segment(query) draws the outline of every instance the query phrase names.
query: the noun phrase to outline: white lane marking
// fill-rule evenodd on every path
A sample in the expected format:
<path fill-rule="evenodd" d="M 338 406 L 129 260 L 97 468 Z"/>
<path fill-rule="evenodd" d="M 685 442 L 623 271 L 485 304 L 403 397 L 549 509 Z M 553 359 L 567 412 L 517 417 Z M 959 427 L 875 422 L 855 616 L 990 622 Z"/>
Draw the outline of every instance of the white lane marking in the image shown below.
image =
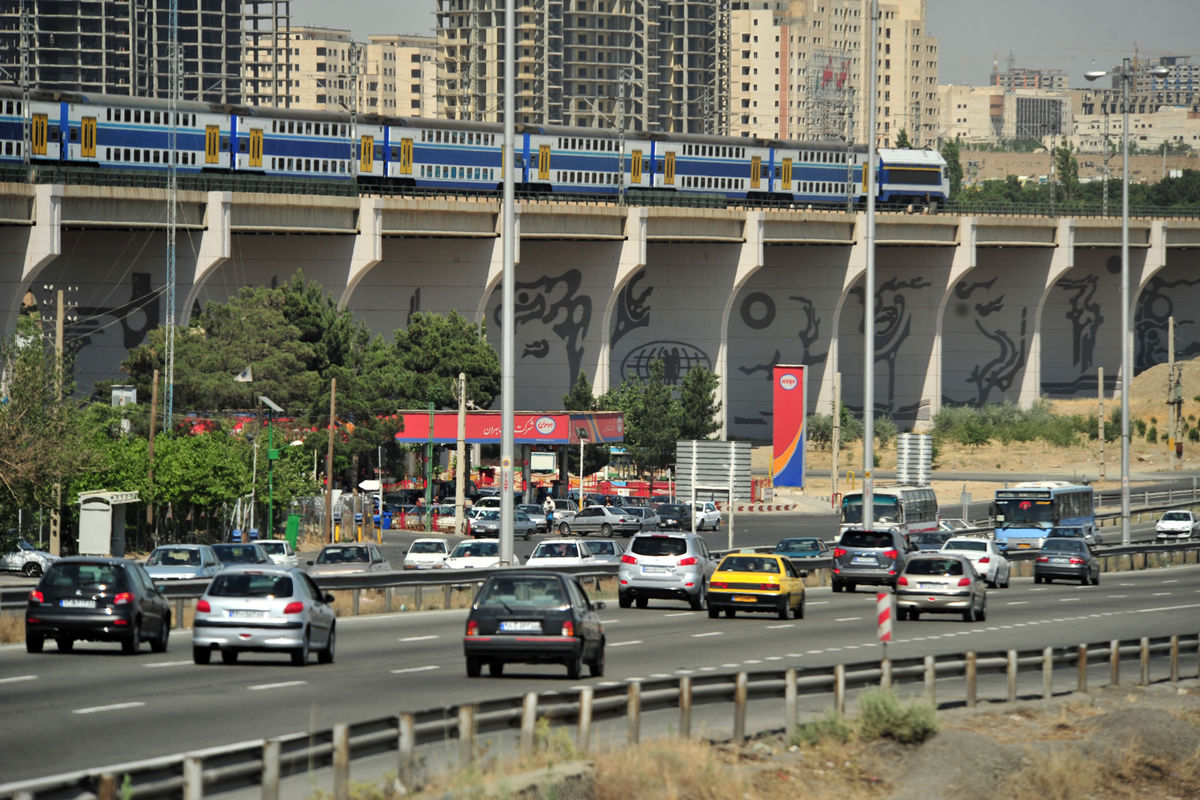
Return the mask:
<path fill-rule="evenodd" d="M 39 676 L 35 675 L 24 675 L 22 676 L 16 676 L 4 678 L 0 678 L 0 684 L 7 683 L 12 683 L 32 680 L 36 680 Z"/>
<path fill-rule="evenodd" d="M 431 640 L 440 638 L 439 635 L 420 635 L 414 636 L 402 637 L 397 640 L 400 642 L 413 642 Z"/>
<path fill-rule="evenodd" d="M 718 668 L 714 666 L 704 666 L 699 668 L 701 672 L 712 672 Z"/>
<path fill-rule="evenodd" d="M 1109 597 L 1111 599 L 1123 599 L 1129 596 L 1126 594 L 1110 594 Z"/>
<path fill-rule="evenodd" d="M 146 668 L 159 668 L 177 666 L 193 664 L 193 660 L 178 660 L 180 661 L 165 662 L 149 663 L 142 665 Z"/>
<path fill-rule="evenodd" d="M 819 654 L 825 652 L 823 649 L 815 649 L 807 651 L 807 654 Z"/>
<path fill-rule="evenodd" d="M 621 621 L 617 619 L 601 619 L 602 624 L 607 625 L 616 624 Z"/>
<path fill-rule="evenodd" d="M 667 613 L 662 616 L 666 617 L 691 616 L 693 612 L 675 612 L 671 613 Z"/>
<path fill-rule="evenodd" d="M 709 632 L 695 634 L 691 634 L 693 638 L 701 638 L 724 635 L 722 631 L 713 631 Z"/>
<path fill-rule="evenodd" d="M 723 668 L 730 669 L 739 667 L 741 665 L 738 663 L 726 663 L 721 665 Z"/>
<path fill-rule="evenodd" d="M 694 674 L 696 670 L 685 669 L 681 668 L 676 670 L 674 674 L 683 675 L 687 675 Z"/>
<path fill-rule="evenodd" d="M 864 618 L 860 616 L 855 616 L 852 617 L 835 618 L 835 622 L 859 621 Z"/>
<path fill-rule="evenodd" d="M 765 626 L 769 629 L 775 630 L 776 629 L 783 629 L 795 627 L 795 623 L 788 623 L 784 624 L 778 624 Z"/>
<path fill-rule="evenodd" d="M 1179 605 L 1144 609 L 1134 609 L 1135 613 L 1153 613 L 1163 611 L 1172 611 L 1189 609 L 1200 608 L 1200 604 L 1183 604 Z"/>
<path fill-rule="evenodd" d="M 606 643 L 606 647 L 616 647 L 634 645 L 642 644 L 644 640 L 628 640 L 630 641 L 614 642 L 610 642 Z"/>
<path fill-rule="evenodd" d="M 1135 583 L 1131 582 L 1123 582 L 1118 584 L 1118 585 L 1126 587 L 1132 587 L 1136 585 Z"/>
<path fill-rule="evenodd" d="M 1151 594 L 1153 595 L 1151 596 L 1169 596 L 1173 593 L 1171 592 L 1155 592 Z"/>
<path fill-rule="evenodd" d="M 788 658 L 798 658 L 802 657 L 803 654 L 799 653 L 790 653 L 786 654 L 787 659 Z"/>
<path fill-rule="evenodd" d="M 602 681 L 595 685 L 602 687 L 612 687 L 619 686 L 622 684 L 617 681 Z M 585 688 L 586 685 L 582 687 L 571 687 L 574 688 Z"/>
<path fill-rule="evenodd" d="M 144 706 L 146 703 L 139 701 L 133 701 L 129 702 L 107 705 L 75 709 L 72 713 L 83 715 L 137 707 Z"/>
<path fill-rule="evenodd" d="M 825 605 L 830 603 L 832 601 L 824 600 L 816 600 L 812 601 L 806 601 L 807 606 L 821 605 Z"/>
<path fill-rule="evenodd" d="M 672 676 L 668 673 L 654 673 L 649 676 L 652 678 L 668 678 Z M 735 665 L 723 665 L 726 666 L 737 666 Z"/>
<path fill-rule="evenodd" d="M 390 674 L 403 674 L 436 670 L 441 667 L 438 665 L 427 665 L 425 666 L 406 668 L 401 668 L 390 670 Z"/>
<path fill-rule="evenodd" d="M 274 683 L 247 686 L 246 688 L 251 691 L 255 691 L 270 690 L 280 688 L 286 688 L 296 686 L 305 685 L 308 681 L 296 680 L 294 681 L 286 681 Z"/>
<path fill-rule="evenodd" d="M 775 661 L 782 660 L 783 657 L 779 656 L 768 656 L 764 659 L 767 661 Z"/>
<path fill-rule="evenodd" d="M 1063 598 L 1059 598 L 1059 602 L 1076 602 L 1081 598 L 1075 597 L 1065 597 Z M 1065 620 L 1054 620 L 1057 621 L 1067 621 Z"/>
<path fill-rule="evenodd" d="M 1167 579 L 1162 581 L 1160 583 L 1167 584 L 1179 583 L 1179 579 Z"/>
<path fill-rule="evenodd" d="M 1010 601 L 1005 604 L 1009 606 L 1020 605 L 1024 605 L 1029 604 L 1028 601 Z"/>
<path fill-rule="evenodd" d="M 762 663 L 762 659 L 747 659 L 742 663 L 754 665 Z"/>

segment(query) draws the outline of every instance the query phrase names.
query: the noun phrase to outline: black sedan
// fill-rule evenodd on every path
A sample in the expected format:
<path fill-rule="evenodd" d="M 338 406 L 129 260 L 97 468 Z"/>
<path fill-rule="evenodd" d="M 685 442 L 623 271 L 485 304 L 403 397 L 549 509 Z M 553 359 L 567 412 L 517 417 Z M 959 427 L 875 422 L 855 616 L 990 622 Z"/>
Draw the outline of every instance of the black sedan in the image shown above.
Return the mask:
<path fill-rule="evenodd" d="M 660 530 L 691 530 L 692 520 L 688 507 L 681 504 L 661 504 L 657 509 Z"/>
<path fill-rule="evenodd" d="M 485 662 L 492 676 L 501 676 L 505 663 L 558 663 L 566 666 L 568 678 L 578 679 L 583 663 L 588 664 L 591 676 L 600 678 L 604 671 L 605 634 L 597 613 L 605 604 L 590 601 L 583 587 L 573 575 L 558 572 L 513 570 L 492 573 L 483 584 L 469 612 L 463 643 L 467 676 L 478 677 Z"/>
<path fill-rule="evenodd" d="M 1083 540 L 1078 538 L 1047 538 L 1034 562 L 1034 583 L 1051 582 L 1054 578 L 1077 580 L 1083 585 L 1098 585 L 1100 578 L 1100 561 L 1091 551 Z"/>
<path fill-rule="evenodd" d="M 77 640 L 119 642 L 125 654 L 136 654 L 142 641 L 149 639 L 153 652 L 164 652 L 167 648 L 171 622 L 170 604 L 158 590 L 140 563 L 129 559 L 77 557 L 62 559 L 52 564 L 29 595 L 25 618 L 26 650 L 31 653 L 41 652 L 46 638 L 54 638 L 61 652 L 70 652 Z"/>

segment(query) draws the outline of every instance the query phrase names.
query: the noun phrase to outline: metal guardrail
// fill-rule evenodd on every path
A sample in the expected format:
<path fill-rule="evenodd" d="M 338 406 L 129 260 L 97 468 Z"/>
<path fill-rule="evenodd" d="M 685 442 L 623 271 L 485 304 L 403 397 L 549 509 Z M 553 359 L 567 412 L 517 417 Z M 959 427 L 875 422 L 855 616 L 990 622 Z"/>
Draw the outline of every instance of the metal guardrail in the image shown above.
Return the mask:
<path fill-rule="evenodd" d="M 1005 695 L 1002 699 L 1011 703 L 1022 697 L 1053 697 L 1055 669 L 1075 668 L 1075 691 L 1088 691 L 1090 666 L 1107 665 L 1108 685 L 1119 685 L 1123 659 L 1137 656 L 1139 685 L 1150 684 L 1152 657 L 1167 657 L 1167 681 L 1180 681 L 1182 655 L 1189 652 L 1196 670 L 1187 677 L 1200 677 L 1200 635 L 1189 633 L 1019 650 L 1011 649 L 840 664 L 829 667 L 798 668 L 631 681 L 619 686 L 586 687 L 577 692 L 545 692 L 410 713 L 393 714 L 312 732 L 259 740 L 0 785 L 0 798 L 19 800 L 57 800 L 89 793 L 100 798 L 199 798 L 260 784 L 263 798 L 278 798 L 281 778 L 333 765 L 335 797 L 347 795 L 350 761 L 390 752 L 397 753 L 397 777 L 403 786 L 412 786 L 418 746 L 456 742 L 460 766 L 469 767 L 477 756 L 477 735 L 519 730 L 520 752 L 530 752 L 538 719 L 575 726 L 575 746 L 586 754 L 591 748 L 591 727 L 596 720 L 626 718 L 627 740 L 634 745 L 640 740 L 640 718 L 644 711 L 677 710 L 677 735 L 691 736 L 693 707 L 732 703 L 734 741 L 745 740 L 748 700 L 783 697 L 783 724 L 788 731 L 800 722 L 799 697 L 829 694 L 834 712 L 844 715 L 849 691 L 923 683 L 925 699 L 938 707 L 937 681 L 961 677 L 963 690 L 948 702 L 973 707 L 979 702 L 979 676 L 1005 675 Z M 1021 685 L 1020 676 L 1040 673 L 1040 692 Z"/>

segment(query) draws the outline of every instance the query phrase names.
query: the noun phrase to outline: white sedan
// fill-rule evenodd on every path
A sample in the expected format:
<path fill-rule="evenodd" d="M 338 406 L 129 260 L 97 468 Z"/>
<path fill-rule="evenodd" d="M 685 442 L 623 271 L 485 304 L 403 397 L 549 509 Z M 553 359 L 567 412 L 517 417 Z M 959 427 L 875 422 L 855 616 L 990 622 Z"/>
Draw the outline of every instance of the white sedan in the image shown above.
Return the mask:
<path fill-rule="evenodd" d="M 1155 525 L 1156 539 L 1164 540 L 1171 539 L 1184 539 L 1196 537 L 1200 531 L 1200 520 L 1193 512 L 1186 510 L 1173 510 L 1164 512 Z"/>
<path fill-rule="evenodd" d="M 942 546 L 941 550 L 955 552 L 967 557 L 975 569 L 985 580 L 990 588 L 1008 588 L 1011 577 L 1011 564 L 1001 552 L 993 540 L 975 536 L 961 536 L 948 539 Z"/>
<path fill-rule="evenodd" d="M 540 542 L 526 560 L 526 567 L 547 567 L 582 566 L 594 563 L 596 560 L 583 541 L 575 539 L 553 539 Z"/>
<path fill-rule="evenodd" d="M 500 566 L 500 543 L 498 539 L 467 539 L 459 542 L 451 552 L 444 562 L 445 568 L 452 569 L 483 569 Z M 521 564 L 515 552 L 512 557 L 512 567 Z"/>

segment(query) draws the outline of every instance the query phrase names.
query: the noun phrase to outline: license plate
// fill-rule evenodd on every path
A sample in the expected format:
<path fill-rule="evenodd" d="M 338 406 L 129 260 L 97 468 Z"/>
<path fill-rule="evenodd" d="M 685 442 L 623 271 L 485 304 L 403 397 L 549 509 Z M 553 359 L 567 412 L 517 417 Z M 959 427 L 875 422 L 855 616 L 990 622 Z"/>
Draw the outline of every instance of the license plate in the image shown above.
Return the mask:
<path fill-rule="evenodd" d="M 1028 549 L 1032 546 L 1028 543 L 1019 543 L 1018 545 L 1018 549 Z"/>
<path fill-rule="evenodd" d="M 542 626 L 540 621 L 532 620 L 509 620 L 500 622 L 499 627 L 500 632 L 541 632 Z"/>
<path fill-rule="evenodd" d="M 757 598 L 753 596 L 734 596 L 733 598 L 734 602 L 749 603 L 753 603 L 757 602 Z"/>
<path fill-rule="evenodd" d="M 941 588 L 939 584 L 935 583 L 922 582 L 918 584 L 919 588 L 924 589 L 936 589 Z"/>
<path fill-rule="evenodd" d="M 242 609 L 233 609 L 229 611 L 229 616 L 232 618 L 256 618 L 265 616 L 266 612 L 262 610 Z"/>
<path fill-rule="evenodd" d="M 91 599 L 67 598 L 60 601 L 60 607 L 83 608 L 95 608 L 95 602 Z"/>
<path fill-rule="evenodd" d="M 877 562 L 874 558 L 862 556 L 857 556 L 852 559 L 852 563 L 859 564 L 874 564 Z"/>
<path fill-rule="evenodd" d="M 1053 563 L 1067 563 L 1068 559 L 1060 557 L 1051 557 L 1050 561 Z"/>
<path fill-rule="evenodd" d="M 654 566 L 646 566 L 642 568 L 644 573 L 653 574 L 657 574 L 666 573 L 670 571 L 670 569 L 666 567 Z"/>

